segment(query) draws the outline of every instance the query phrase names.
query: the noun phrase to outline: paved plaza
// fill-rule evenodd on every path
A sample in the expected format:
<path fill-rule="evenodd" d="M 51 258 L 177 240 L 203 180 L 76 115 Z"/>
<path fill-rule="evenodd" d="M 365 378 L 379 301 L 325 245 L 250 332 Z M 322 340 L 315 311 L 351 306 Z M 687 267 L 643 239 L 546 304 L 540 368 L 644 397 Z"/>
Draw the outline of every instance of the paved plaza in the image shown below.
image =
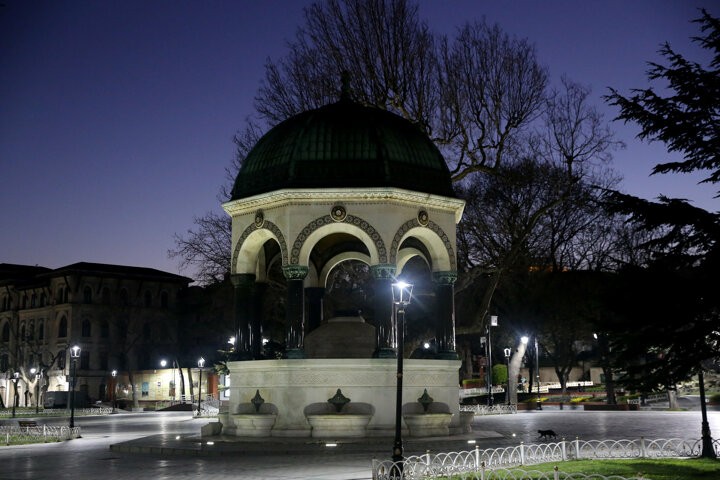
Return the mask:
<path fill-rule="evenodd" d="M 339 441 L 337 447 L 327 447 L 324 442 L 311 439 L 270 439 L 246 440 L 214 438 L 214 445 L 207 445 L 207 439 L 201 442 L 198 431 L 209 419 L 194 419 L 187 413 L 149 413 L 119 414 L 108 417 L 78 417 L 75 424 L 82 428 L 82 438 L 63 443 L 0 447 L 0 479 L 185 479 L 189 478 L 289 480 L 293 479 L 346 480 L 371 479 L 372 458 L 388 459 L 393 438 L 380 438 Z M 537 429 L 554 429 L 560 437 L 585 439 L 658 438 L 700 438 L 700 411 L 666 412 L 587 412 L 580 410 L 546 410 L 507 415 L 475 417 L 472 433 L 460 436 L 422 439 L 405 438 L 405 455 L 473 449 L 472 439 L 480 449 L 538 442 Z M 716 438 L 720 433 L 720 412 L 709 412 L 710 427 Z M 65 419 L 48 419 L 37 422 L 61 424 Z"/>

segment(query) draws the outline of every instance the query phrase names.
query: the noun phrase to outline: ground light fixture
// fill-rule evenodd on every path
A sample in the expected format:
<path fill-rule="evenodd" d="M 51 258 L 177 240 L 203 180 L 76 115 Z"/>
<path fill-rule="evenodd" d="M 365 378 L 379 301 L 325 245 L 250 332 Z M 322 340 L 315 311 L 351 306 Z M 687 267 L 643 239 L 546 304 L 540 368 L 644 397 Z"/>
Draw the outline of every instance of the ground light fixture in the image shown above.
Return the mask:
<path fill-rule="evenodd" d="M 402 417 L 403 355 L 403 351 L 405 324 L 405 308 L 411 303 L 412 295 L 413 285 L 405 282 L 400 281 L 392 284 L 393 308 L 397 333 L 397 372 L 396 395 L 395 428 L 395 435 L 392 453 L 392 459 L 394 463 L 393 469 L 396 477 L 401 478 L 404 465 L 401 425 Z"/>

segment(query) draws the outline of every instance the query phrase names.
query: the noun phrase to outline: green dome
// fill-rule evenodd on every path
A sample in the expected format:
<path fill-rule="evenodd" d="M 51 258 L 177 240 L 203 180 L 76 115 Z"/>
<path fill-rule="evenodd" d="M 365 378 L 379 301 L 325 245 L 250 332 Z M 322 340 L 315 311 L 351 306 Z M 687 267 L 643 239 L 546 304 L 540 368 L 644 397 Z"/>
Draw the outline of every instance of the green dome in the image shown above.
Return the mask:
<path fill-rule="evenodd" d="M 277 125 L 262 137 L 248 154 L 235 181 L 232 193 L 233 200 L 282 189 L 327 188 L 357 188 L 394 187 L 455 198 L 449 171 L 442 155 L 430 139 L 416 126 L 399 116 L 381 109 L 363 106 L 344 98 L 336 103 L 298 114 Z"/>

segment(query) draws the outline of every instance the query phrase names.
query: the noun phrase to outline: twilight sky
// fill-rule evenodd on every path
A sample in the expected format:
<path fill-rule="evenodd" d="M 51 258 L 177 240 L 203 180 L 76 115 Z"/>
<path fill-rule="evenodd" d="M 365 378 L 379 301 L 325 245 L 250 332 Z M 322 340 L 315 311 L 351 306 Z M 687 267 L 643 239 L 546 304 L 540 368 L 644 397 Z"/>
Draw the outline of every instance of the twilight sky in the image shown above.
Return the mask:
<path fill-rule="evenodd" d="M 143 266 L 191 276 L 192 272 L 179 272 L 176 261 L 167 258 L 167 250 L 174 247 L 173 235 L 193 227 L 193 218 L 212 210 L 223 212 L 216 197 L 234 153 L 232 135 L 245 125 L 268 58 L 278 59 L 302 22 L 302 10 L 311 0 L 120 0 L 3 0 L 0 10 L 0 242 L 0 263 L 15 263 L 55 268 L 81 261 Z M 715 16 L 720 15 L 716 0 L 420 0 L 420 14 L 436 32 L 451 34 L 464 22 L 482 18 L 536 44 L 539 60 L 548 67 L 553 82 L 563 75 L 591 87 L 596 104 L 609 121 L 618 113 L 600 100 L 610 86 L 625 94 L 632 88 L 646 88 L 646 61 L 661 61 L 657 51 L 664 40 L 692 59 L 702 59 L 700 49 L 688 39 L 699 31 L 692 22 L 703 5 Z M 637 126 L 613 122 L 611 126 L 628 148 L 615 152 L 613 166 L 624 178 L 622 190 L 648 199 L 661 194 L 691 199 L 695 205 L 714 211 L 720 210 L 720 200 L 713 198 L 715 188 L 696 185 L 700 176 L 648 176 L 654 164 L 670 159 L 661 144 L 644 144 L 635 139 Z"/>

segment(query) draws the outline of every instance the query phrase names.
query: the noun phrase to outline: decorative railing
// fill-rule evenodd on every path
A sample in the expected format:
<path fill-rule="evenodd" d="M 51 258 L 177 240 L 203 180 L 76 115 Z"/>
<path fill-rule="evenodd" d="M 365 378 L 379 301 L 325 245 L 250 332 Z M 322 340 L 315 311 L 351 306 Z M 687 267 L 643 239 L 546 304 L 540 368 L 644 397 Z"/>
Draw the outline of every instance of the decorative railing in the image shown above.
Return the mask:
<path fill-rule="evenodd" d="M 510 405 L 504 404 L 495 404 L 491 406 L 483 405 L 460 405 L 459 407 L 460 411 L 468 412 L 472 412 L 476 415 L 484 415 L 507 414 L 513 414 L 517 413 L 517 406 L 514 404 Z"/>
<path fill-rule="evenodd" d="M 67 408 L 57 409 L 45 408 L 47 409 L 40 409 L 36 412 L 35 410 L 26 410 L 18 411 L 16 417 L 19 418 L 25 418 L 30 417 L 34 418 L 39 417 L 56 417 L 69 416 L 71 411 Z M 110 414 L 112 410 L 110 407 L 95 407 L 91 408 L 76 408 L 74 411 L 76 416 L 98 416 Z M 16 418 L 12 416 L 11 409 L 0 410 L 0 418 Z"/>
<path fill-rule="evenodd" d="M 62 441 L 80 437 L 80 427 L 75 427 L 41 425 L 28 427 L 12 426 L 0 426 L 0 441 L 6 445 L 39 442 L 43 442 Z"/>
<path fill-rule="evenodd" d="M 220 404 L 221 402 L 212 395 L 208 395 L 204 400 L 200 402 L 200 412 L 195 411 L 194 416 L 209 417 L 216 417 L 219 413 Z"/>
<path fill-rule="evenodd" d="M 497 478 L 515 478 L 502 476 L 480 476 L 478 472 L 551 462 L 559 462 L 577 459 L 596 459 L 698 457 L 702 449 L 702 440 L 672 439 L 649 440 L 642 438 L 635 440 L 581 440 L 565 441 L 537 444 L 524 444 L 503 448 L 465 451 L 422 455 L 407 457 L 401 466 L 391 461 L 373 461 L 373 480 L 430 479 L 455 475 L 460 479 Z M 716 439 L 712 444 L 716 453 L 720 455 L 720 443 Z M 563 478 L 569 478 L 563 472 Z"/>

